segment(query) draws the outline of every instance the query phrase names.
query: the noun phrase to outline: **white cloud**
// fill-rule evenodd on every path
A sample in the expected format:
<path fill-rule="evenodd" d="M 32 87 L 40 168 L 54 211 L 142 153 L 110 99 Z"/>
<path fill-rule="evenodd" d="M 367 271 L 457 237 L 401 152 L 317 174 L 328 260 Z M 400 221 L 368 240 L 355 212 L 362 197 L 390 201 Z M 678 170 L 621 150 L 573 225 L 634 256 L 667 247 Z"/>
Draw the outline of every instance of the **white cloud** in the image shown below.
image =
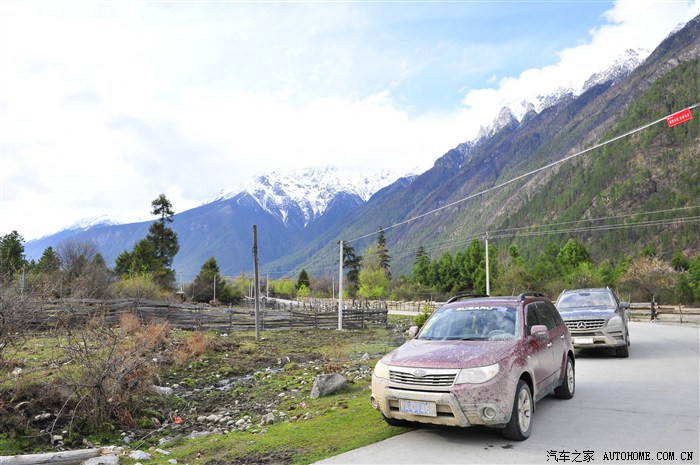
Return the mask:
<path fill-rule="evenodd" d="M 85 217 L 107 216 L 120 221 L 148 220 L 151 200 L 163 191 L 178 213 L 214 198 L 220 190 L 240 185 L 245 178 L 267 171 L 331 165 L 353 169 L 428 169 L 445 151 L 475 136 L 480 125 L 488 124 L 505 104 L 549 93 L 560 86 L 578 86 L 593 72 L 608 65 L 627 48 L 653 48 L 679 23 L 700 13 L 700 2 L 645 2 L 620 0 L 605 14 L 605 23 L 594 26 L 579 46 L 561 50 L 558 62 L 497 80 L 500 71 L 486 72 L 495 88 L 477 88 L 459 96 L 446 109 L 420 113 L 397 92 L 401 85 L 433 65 L 456 71 L 467 66 L 462 55 L 455 64 L 431 62 L 431 42 L 417 43 L 415 50 L 373 46 L 378 27 L 392 23 L 385 19 L 383 23 L 360 4 L 222 4 L 214 2 L 175 4 L 143 3 L 11 2 L 0 5 L 0 235 L 16 230 L 27 239 L 51 232 Z M 484 38 L 462 46 L 471 52 Z M 443 50 L 456 51 L 460 45 L 453 43 Z M 498 50 L 498 44 L 483 44 L 490 50 Z"/>

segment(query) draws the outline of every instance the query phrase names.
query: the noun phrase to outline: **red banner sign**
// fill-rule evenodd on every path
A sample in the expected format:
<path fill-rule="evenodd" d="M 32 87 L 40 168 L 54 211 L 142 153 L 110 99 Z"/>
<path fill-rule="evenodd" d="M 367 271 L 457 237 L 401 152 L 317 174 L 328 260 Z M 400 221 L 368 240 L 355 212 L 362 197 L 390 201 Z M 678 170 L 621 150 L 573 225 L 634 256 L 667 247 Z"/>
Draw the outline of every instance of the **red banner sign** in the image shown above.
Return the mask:
<path fill-rule="evenodd" d="M 685 109 L 667 117 L 666 120 L 667 120 L 668 128 L 682 123 L 688 121 L 692 119 L 692 114 L 690 109 Z"/>

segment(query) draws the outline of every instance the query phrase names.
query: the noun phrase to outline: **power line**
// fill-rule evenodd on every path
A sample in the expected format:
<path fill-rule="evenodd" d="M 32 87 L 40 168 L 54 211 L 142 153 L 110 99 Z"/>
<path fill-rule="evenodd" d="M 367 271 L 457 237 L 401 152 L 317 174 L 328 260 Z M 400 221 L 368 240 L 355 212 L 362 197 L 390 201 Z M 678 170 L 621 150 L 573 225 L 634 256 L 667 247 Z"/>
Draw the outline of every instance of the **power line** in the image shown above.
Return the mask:
<path fill-rule="evenodd" d="M 510 228 L 487 232 L 467 238 L 461 238 L 453 240 L 448 239 L 440 242 L 435 242 L 424 250 L 433 252 L 449 249 L 460 243 L 470 243 L 474 238 L 483 237 L 488 233 L 489 237 L 496 238 L 524 236 L 535 236 L 620 229 L 632 227 L 642 227 L 672 224 L 676 222 L 688 222 L 692 223 L 700 221 L 700 216 L 692 217 L 661 220 L 650 220 L 641 222 L 558 229 L 559 230 L 527 231 L 531 229 L 599 221 L 625 218 L 644 214 L 648 215 L 700 208 L 700 206 L 690 206 L 646 212 L 625 214 L 615 216 L 591 219 L 585 219 L 567 222 L 551 223 L 543 225 L 534 225 L 518 228 Z M 483 195 L 548 169 L 639 132 L 663 121 L 667 120 L 670 115 L 665 116 L 583 150 L 490 187 L 429 211 L 383 228 L 384 231 L 401 226 Z M 316 264 L 325 258 L 335 253 L 332 249 L 303 267 L 310 269 Z M 378 230 L 344 242 L 351 243 L 379 234 Z M 401 258 L 411 255 L 409 251 L 405 250 L 392 258 Z M 699 107 L 700 102 L 686 108 L 690 110 Z M 333 264 L 323 265 L 330 268 Z M 295 271 L 290 270 L 285 276 Z M 419 250 L 415 248 L 414 255 Z"/>
<path fill-rule="evenodd" d="M 623 134 L 610 139 L 546 165 L 515 177 L 511 179 L 442 206 L 384 228 L 385 231 L 392 228 L 404 225 L 429 215 L 472 199 L 508 185 L 515 182 L 565 162 L 569 160 L 639 132 L 667 119 L 672 113 L 649 123 L 638 127 Z M 366 238 L 379 233 L 373 232 L 364 235 L 346 242 L 352 242 Z M 687 107 L 689 110 L 700 106 L 700 102 Z"/>
<path fill-rule="evenodd" d="M 694 205 L 696 206 L 679 207 L 659 210 L 615 215 L 604 217 L 593 218 L 564 222 L 549 223 L 512 228 L 488 231 L 489 235 L 495 235 L 526 230 L 534 228 L 544 228 L 589 222 L 594 222 L 625 218 L 642 215 L 651 215 L 663 213 L 667 213 L 695 209 L 700 209 L 700 205 Z"/>

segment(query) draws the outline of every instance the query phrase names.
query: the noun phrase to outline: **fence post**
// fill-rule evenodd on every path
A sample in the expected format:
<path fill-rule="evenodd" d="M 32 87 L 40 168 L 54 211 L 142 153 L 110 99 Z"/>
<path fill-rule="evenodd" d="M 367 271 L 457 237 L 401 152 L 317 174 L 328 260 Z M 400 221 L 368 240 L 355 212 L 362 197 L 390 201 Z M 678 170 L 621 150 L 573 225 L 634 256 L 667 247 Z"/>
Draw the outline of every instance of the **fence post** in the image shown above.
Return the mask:
<path fill-rule="evenodd" d="M 229 318 L 228 333 L 231 333 L 232 331 L 232 320 L 233 310 L 231 304 L 229 304 L 228 315 Z"/>

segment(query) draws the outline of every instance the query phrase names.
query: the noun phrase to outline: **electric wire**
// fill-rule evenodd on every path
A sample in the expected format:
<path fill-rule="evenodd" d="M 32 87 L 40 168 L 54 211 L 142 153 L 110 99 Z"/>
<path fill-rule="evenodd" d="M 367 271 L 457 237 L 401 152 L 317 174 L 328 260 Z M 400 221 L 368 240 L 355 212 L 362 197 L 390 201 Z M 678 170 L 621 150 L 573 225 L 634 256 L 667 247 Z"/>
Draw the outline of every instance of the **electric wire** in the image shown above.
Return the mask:
<path fill-rule="evenodd" d="M 385 231 L 396 227 L 401 226 L 448 208 L 501 188 L 532 175 L 548 169 L 577 157 L 619 140 L 641 131 L 668 119 L 673 114 L 670 114 L 654 121 L 638 127 L 620 135 L 573 154 L 551 163 L 490 187 L 432 210 L 413 217 L 384 228 Z M 378 234 L 378 232 L 372 232 L 346 242 L 354 242 Z M 700 102 L 698 102 L 686 108 L 689 110 L 700 106 Z"/>
<path fill-rule="evenodd" d="M 429 247 L 423 247 L 426 252 L 435 252 L 451 249 L 456 245 L 469 243 L 475 238 L 486 237 L 493 238 L 542 236 L 543 235 L 574 233 L 613 230 L 634 227 L 642 227 L 673 224 L 680 221 L 692 223 L 700 221 L 700 216 L 659 220 L 650 220 L 641 222 L 583 227 L 575 227 L 545 231 L 527 231 L 531 229 L 570 225 L 581 223 L 625 218 L 641 215 L 648 215 L 694 209 L 700 206 L 694 206 L 682 207 L 645 212 L 623 214 L 614 216 L 544 224 L 488 231 L 465 238 L 450 239 L 434 242 Z M 668 119 L 672 113 L 607 140 L 575 153 L 485 189 L 426 212 L 382 228 L 385 231 L 404 225 L 496 190 L 585 154 L 632 135 Z M 298 269 L 312 269 L 313 265 L 334 254 L 332 249 L 310 263 Z M 378 230 L 344 242 L 349 244 L 379 234 Z M 412 254 L 408 249 L 392 257 L 396 258 L 403 258 Z M 699 102 L 685 108 L 691 110 L 700 106 Z M 296 270 L 291 270 L 282 277 L 293 274 Z M 330 263 L 324 267 L 331 268 L 334 264 Z M 413 250 L 414 255 L 420 247 Z"/>

